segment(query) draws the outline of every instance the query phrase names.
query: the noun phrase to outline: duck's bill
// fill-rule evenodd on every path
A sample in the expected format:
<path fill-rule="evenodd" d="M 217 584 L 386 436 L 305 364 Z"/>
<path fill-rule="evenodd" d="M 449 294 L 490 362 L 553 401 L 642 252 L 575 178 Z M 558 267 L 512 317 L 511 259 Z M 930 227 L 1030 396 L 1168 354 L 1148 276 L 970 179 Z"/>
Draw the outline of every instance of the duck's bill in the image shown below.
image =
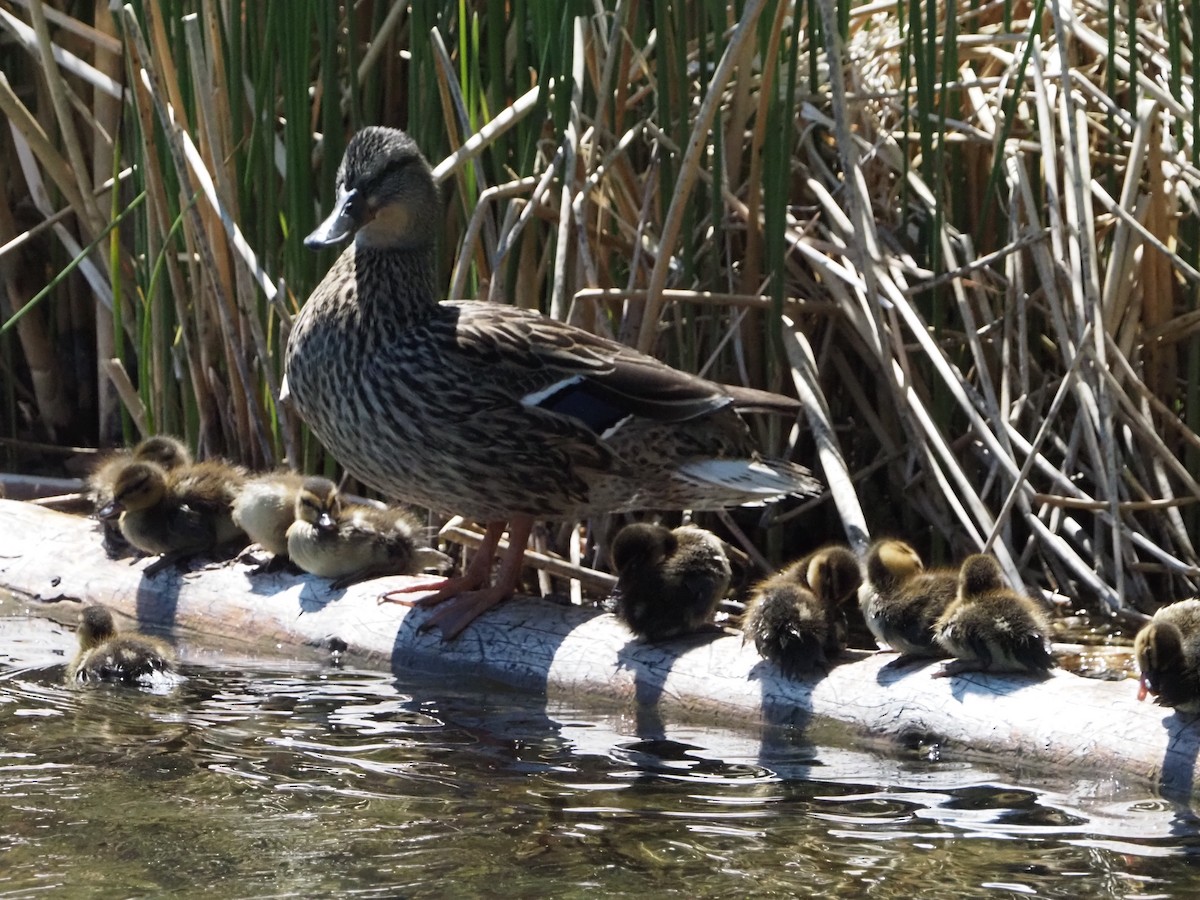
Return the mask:
<path fill-rule="evenodd" d="M 1137 697 L 1138 701 L 1144 701 L 1149 691 L 1149 687 L 1147 679 L 1144 677 L 1139 678 L 1139 685 Z"/>
<path fill-rule="evenodd" d="M 359 193 L 356 189 L 347 191 L 340 188 L 332 213 L 305 238 L 304 245 L 310 249 L 318 249 L 341 242 L 352 234 L 357 226 L 354 214 L 354 205 Z"/>

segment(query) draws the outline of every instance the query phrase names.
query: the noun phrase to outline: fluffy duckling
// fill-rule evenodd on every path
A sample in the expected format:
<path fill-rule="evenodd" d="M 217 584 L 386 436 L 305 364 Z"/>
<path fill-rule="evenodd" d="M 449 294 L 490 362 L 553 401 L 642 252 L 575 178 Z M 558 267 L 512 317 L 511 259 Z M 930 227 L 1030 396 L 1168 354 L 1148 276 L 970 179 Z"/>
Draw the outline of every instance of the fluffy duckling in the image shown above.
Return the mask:
<path fill-rule="evenodd" d="M 1187 598 L 1159 609 L 1148 624 L 1137 633 L 1134 646 L 1140 672 L 1138 699 L 1143 701 L 1148 693 L 1154 695 L 1156 703 L 1190 713 L 1200 712 L 1200 600 Z"/>
<path fill-rule="evenodd" d="M 731 579 L 731 567 L 720 540 L 706 530 L 692 526 L 684 526 L 671 530 L 656 524 L 636 523 L 624 527 L 613 540 L 611 558 L 619 578 L 609 603 L 613 612 L 638 638 L 648 641 L 658 641 L 699 630 L 711 621 L 717 605 L 727 590 Z"/>
<path fill-rule="evenodd" d="M 103 606 L 94 605 L 83 608 L 80 615 L 78 632 L 79 650 L 67 669 L 67 681 L 93 681 L 102 680 L 135 681 L 161 673 L 173 672 L 175 665 L 174 653 L 164 642 L 138 634 L 118 635 L 111 612 Z"/>
<path fill-rule="evenodd" d="M 146 553 L 163 555 L 163 559 L 146 569 L 151 575 L 183 556 L 204 551 L 245 539 L 245 533 L 232 521 L 231 506 L 246 476 L 241 468 L 217 461 L 200 462 L 168 472 L 156 463 L 130 460 L 119 471 L 114 481 L 113 508 L 119 512 L 121 533 L 129 543 Z"/>
<path fill-rule="evenodd" d="M 958 585 L 956 571 L 946 570 L 927 571 L 914 548 L 905 542 L 894 539 L 884 539 L 874 543 L 868 550 L 865 566 L 865 579 L 858 590 L 860 607 L 867 625 L 877 641 L 890 647 L 904 657 L 944 657 L 946 652 L 934 639 L 932 627 L 938 618 L 955 597 Z"/>
<path fill-rule="evenodd" d="M 370 506 L 343 503 L 333 482 L 318 476 L 304 480 L 296 496 L 293 522 L 287 530 L 287 550 L 291 560 L 307 572 L 334 580 L 332 585 L 336 590 L 373 577 L 394 574 L 414 575 L 428 569 L 443 571 L 451 565 L 449 558 L 437 550 L 416 544 L 421 525 L 407 512 L 397 508 L 378 509 Z"/>
<path fill-rule="evenodd" d="M 857 558 L 846 546 L 826 546 L 793 563 L 760 583 L 755 589 L 743 617 L 742 628 L 745 636 L 752 637 L 760 655 L 773 662 L 789 677 L 798 677 L 818 669 L 826 669 L 829 658 L 838 655 L 845 647 L 847 626 L 844 607 L 854 596 L 862 580 Z"/>
<path fill-rule="evenodd" d="M 168 472 L 192 463 L 192 457 L 186 446 L 176 438 L 165 435 L 157 435 L 145 439 L 137 444 L 132 451 L 121 450 L 107 456 L 87 478 L 87 488 L 102 528 L 105 546 L 111 555 L 117 555 L 129 545 L 121 535 L 117 520 L 121 512 L 113 506 L 114 487 L 117 476 L 130 460 L 153 462 Z"/>
<path fill-rule="evenodd" d="M 1012 590 L 1005 584 L 999 563 L 990 555 L 974 554 L 965 559 L 960 570 L 956 597 L 933 626 L 936 640 L 954 659 L 937 675 L 948 675 L 968 671 L 1042 673 L 1055 666 L 1049 647 L 1049 628 L 1046 616 L 1034 600 Z"/>
<path fill-rule="evenodd" d="M 282 560 L 288 557 L 288 529 L 295 520 L 296 498 L 305 481 L 305 476 L 291 472 L 273 472 L 254 476 L 246 480 L 231 507 L 233 521 L 255 542 L 274 555 L 275 559 Z"/>

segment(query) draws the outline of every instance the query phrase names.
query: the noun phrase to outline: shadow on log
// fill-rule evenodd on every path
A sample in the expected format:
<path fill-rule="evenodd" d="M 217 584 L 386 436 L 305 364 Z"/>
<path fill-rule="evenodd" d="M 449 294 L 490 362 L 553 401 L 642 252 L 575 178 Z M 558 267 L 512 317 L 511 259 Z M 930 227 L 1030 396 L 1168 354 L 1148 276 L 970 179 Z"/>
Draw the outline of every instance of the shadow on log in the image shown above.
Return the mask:
<path fill-rule="evenodd" d="M 413 581 L 398 575 L 335 591 L 321 578 L 283 574 L 249 575 L 249 567 L 237 562 L 180 574 L 172 569 L 148 579 L 142 573 L 149 561 L 110 560 L 104 555 L 95 522 L 17 502 L 0 500 L 0 530 L 5 535 L 0 563 L 0 587 L 39 603 L 102 602 L 136 618 L 142 628 L 188 629 L 238 641 L 267 639 L 284 643 L 322 644 L 338 639 L 368 665 L 475 672 L 556 698 L 589 696 L 636 710 L 638 736 L 655 738 L 666 712 L 727 724 L 803 724 L 813 717 L 834 719 L 865 735 L 938 742 L 957 754 L 981 754 L 1064 768 L 1066 773 L 1150 781 L 1175 797 L 1196 793 L 1194 773 L 1200 742 L 1200 719 L 1137 701 L 1135 684 L 1094 681 L 1059 671 L 1045 679 L 975 674 L 933 679 L 930 665 L 895 665 L 889 654 L 866 654 L 837 666 L 824 678 L 805 682 L 786 679 L 736 635 L 700 635 L 659 645 L 636 643 L 611 615 L 531 598 L 514 599 L 475 621 L 456 642 L 443 643 L 438 633 L 418 631 L 429 612 L 376 601 L 381 592 Z"/>

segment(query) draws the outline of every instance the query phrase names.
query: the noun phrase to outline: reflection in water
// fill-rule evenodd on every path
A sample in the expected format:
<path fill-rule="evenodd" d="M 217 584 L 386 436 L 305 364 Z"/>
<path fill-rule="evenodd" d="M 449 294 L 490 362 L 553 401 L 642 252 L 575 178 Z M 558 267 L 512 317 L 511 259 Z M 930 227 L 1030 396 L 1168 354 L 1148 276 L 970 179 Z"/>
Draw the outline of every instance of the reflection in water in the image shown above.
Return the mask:
<path fill-rule="evenodd" d="M 522 896 L 625 895 L 949 898 L 1022 896 L 1142 898 L 1184 896 L 1190 889 L 1200 836 L 1191 812 L 1096 776 L 1068 787 L 921 752 L 872 753 L 832 735 L 775 729 L 761 741 L 718 729 L 666 727 L 664 736 L 638 739 L 635 716 L 611 716 L 554 704 L 475 680 L 333 668 L 326 660 L 250 662 L 213 657 L 184 667 L 185 680 L 164 693 L 114 685 L 64 686 L 61 666 L 74 638 L 64 629 L 22 654 L 8 618 L 0 621 L 0 789 L 0 895 L 23 897 L 44 895 L 380 896 Z"/>

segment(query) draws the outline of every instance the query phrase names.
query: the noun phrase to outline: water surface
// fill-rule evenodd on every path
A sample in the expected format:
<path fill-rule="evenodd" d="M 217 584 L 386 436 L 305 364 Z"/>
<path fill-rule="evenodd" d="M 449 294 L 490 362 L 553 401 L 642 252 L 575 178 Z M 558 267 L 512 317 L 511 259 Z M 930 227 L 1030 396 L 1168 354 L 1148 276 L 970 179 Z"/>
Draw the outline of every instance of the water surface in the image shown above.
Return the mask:
<path fill-rule="evenodd" d="M 69 628 L 14 612 L 0 626 L 0 896 L 425 897 L 562 897 L 583 896 L 968 898 L 973 897 L 1195 897 L 1200 830 L 1189 808 L 1091 771 L 1047 777 L 998 759 L 992 766 L 955 760 L 929 747 L 867 747 L 833 728 L 773 729 L 761 734 L 682 725 L 638 734 L 637 718 L 554 703 L 486 681 L 417 672 L 381 673 L 319 651 L 260 648 L 251 657 L 184 641 L 184 680 L 148 689 L 106 685 L 66 687 L 61 674 L 75 641 Z"/>

